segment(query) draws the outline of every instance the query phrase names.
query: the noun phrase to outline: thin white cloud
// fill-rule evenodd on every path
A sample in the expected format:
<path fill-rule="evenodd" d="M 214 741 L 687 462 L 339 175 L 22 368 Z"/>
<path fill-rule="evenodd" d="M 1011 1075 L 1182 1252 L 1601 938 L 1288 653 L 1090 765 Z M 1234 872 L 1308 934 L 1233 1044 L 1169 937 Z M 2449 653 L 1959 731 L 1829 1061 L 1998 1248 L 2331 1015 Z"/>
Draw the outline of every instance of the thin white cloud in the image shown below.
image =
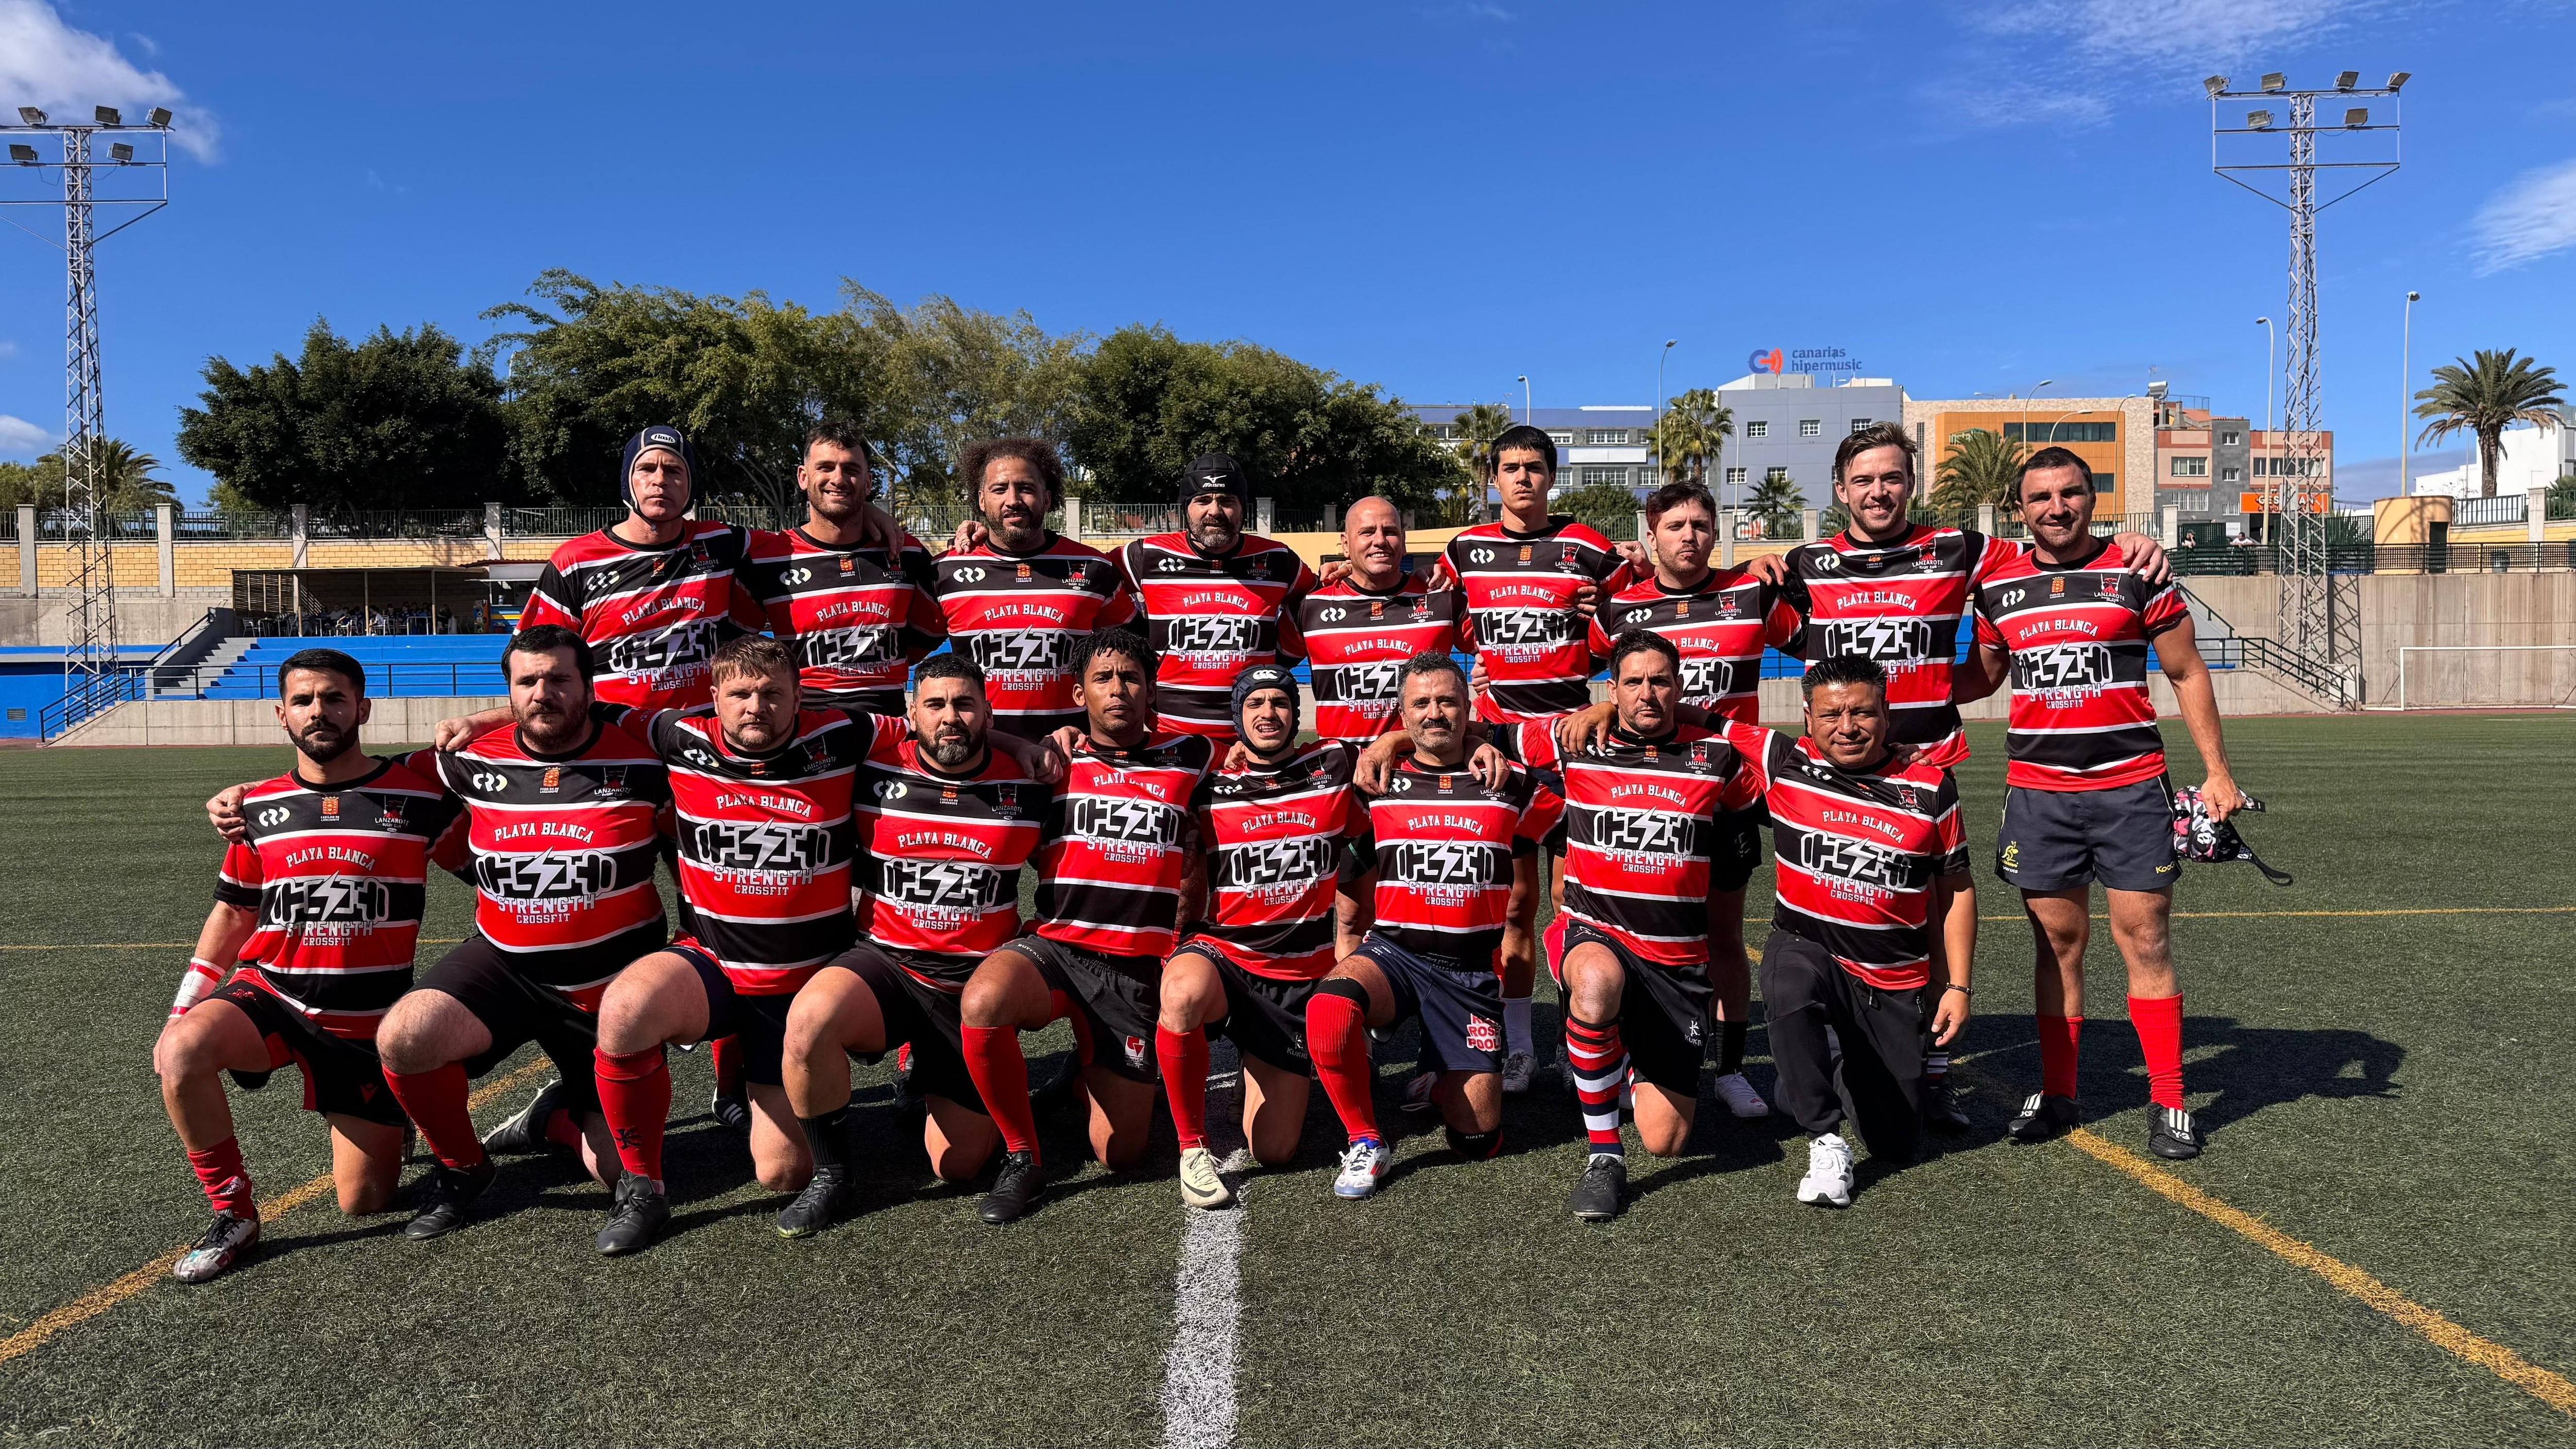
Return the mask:
<path fill-rule="evenodd" d="M 50 450 L 53 445 L 53 435 L 38 425 L 8 414 L 0 414 L 0 455 L 19 456 L 33 456 Z"/>
<path fill-rule="evenodd" d="M 2481 277 L 2576 247 L 2576 159 L 2556 165 L 2526 172 L 2490 199 L 2474 219 L 2475 269 Z"/>
<path fill-rule="evenodd" d="M 19 346 L 14 340 L 0 339 L 0 361 L 17 356 L 20 350 Z"/>
<path fill-rule="evenodd" d="M 92 106 L 111 105 L 135 114 L 151 106 L 167 106 L 177 113 L 173 142 L 201 160 L 211 160 L 217 153 L 221 133 L 213 115 L 187 103 L 184 92 L 158 70 L 144 71 L 126 59 L 110 39 L 69 27 L 46 0 L 0 0 L 0 96 L 13 106 L 31 104 L 51 112 L 56 119 L 86 118 Z"/>

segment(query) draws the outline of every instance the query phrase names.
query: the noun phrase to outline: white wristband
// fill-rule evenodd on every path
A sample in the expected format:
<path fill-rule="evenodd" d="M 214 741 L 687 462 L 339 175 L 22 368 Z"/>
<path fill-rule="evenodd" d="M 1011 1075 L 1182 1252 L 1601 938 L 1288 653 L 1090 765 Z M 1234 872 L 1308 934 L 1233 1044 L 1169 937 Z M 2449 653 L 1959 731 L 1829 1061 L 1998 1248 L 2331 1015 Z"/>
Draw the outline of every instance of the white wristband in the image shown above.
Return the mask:
<path fill-rule="evenodd" d="M 184 1014 L 193 1004 L 210 993 L 223 977 L 223 970 L 215 964 L 200 958 L 192 957 L 169 1013 L 174 1017 Z"/>

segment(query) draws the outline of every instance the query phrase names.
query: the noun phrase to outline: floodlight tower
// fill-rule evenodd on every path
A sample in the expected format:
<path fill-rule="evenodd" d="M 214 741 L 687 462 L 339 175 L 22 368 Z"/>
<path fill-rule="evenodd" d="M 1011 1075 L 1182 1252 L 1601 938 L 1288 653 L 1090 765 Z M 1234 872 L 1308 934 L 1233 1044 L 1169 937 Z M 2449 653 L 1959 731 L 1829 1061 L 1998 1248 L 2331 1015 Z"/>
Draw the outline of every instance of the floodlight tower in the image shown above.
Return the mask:
<path fill-rule="evenodd" d="M 2212 75 L 2204 83 L 2212 108 L 2213 171 L 2288 210 L 2291 221 L 2288 303 L 2288 342 L 2283 413 L 2287 475 L 2257 488 L 2279 544 L 2280 636 L 2283 643 L 2317 667 L 2315 683 L 2327 684 L 2348 704 L 2357 702 L 2359 683 L 2358 611 L 2353 598 L 2338 599 L 2327 551 L 2331 490 L 2320 445 L 2321 401 L 2315 250 L 2317 214 L 2400 168 L 2398 96 L 2410 73 L 2396 71 L 2382 88 L 2360 88 L 2358 72 L 2346 70 L 2329 90 L 2290 90 L 2283 73 L 2265 73 L 2254 92 L 2233 90 L 2226 76 Z M 2318 125 L 2317 101 L 2339 97 L 2346 102 L 2387 97 L 2386 116 L 2375 121 L 2368 107 L 2347 105 L 2339 125 Z M 2242 125 L 2225 124 L 2219 113 L 2223 101 L 2274 101 L 2287 107 L 2287 127 L 2269 107 L 2248 110 Z M 2286 158 L 2272 143 L 2287 138 Z M 2320 172 L 2330 194 L 2319 197 Z M 2320 140 L 2330 149 L 2328 159 L 2320 159 Z"/>
<path fill-rule="evenodd" d="M 65 218 L 60 246 L 67 260 L 65 484 L 64 525 L 72 553 L 71 585 L 74 597 L 66 638 L 64 724 L 69 726 L 115 700 L 125 682 L 115 671 L 117 646 L 111 554 L 99 510 L 112 481 L 100 476 L 99 445 L 104 439 L 94 251 L 99 242 L 166 205 L 171 111 L 153 107 L 145 124 L 127 125 L 116 108 L 96 106 L 92 124 L 54 123 L 36 106 L 20 106 L 17 124 L 0 124 L 0 132 L 12 133 L 8 158 L 21 172 L 61 172 L 60 198 L 0 193 L 0 207 L 61 206 Z M 111 139 L 105 163 L 93 158 L 93 140 L 101 132 L 144 137 L 154 153 L 139 158 L 132 140 Z M 96 212 L 133 209 L 123 221 L 99 232 Z M 50 137 L 56 154 L 48 159 L 33 138 Z M 109 172 L 104 194 L 97 172 Z"/>

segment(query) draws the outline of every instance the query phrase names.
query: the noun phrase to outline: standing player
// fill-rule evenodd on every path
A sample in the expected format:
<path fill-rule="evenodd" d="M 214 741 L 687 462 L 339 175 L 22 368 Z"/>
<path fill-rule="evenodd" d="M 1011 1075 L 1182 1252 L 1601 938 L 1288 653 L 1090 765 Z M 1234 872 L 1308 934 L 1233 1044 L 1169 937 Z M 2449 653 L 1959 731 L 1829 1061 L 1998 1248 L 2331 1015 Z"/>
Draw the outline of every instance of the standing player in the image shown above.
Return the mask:
<path fill-rule="evenodd" d="M 902 533 L 891 555 L 880 538 L 870 455 L 863 435 L 846 422 L 826 421 L 809 431 L 797 481 L 809 504 L 805 523 L 784 533 L 758 532 L 751 534 L 743 573 L 749 590 L 761 601 L 771 635 L 794 640 L 800 657 L 802 691 L 808 708 L 850 707 L 900 717 L 909 667 L 930 653 L 944 633 L 927 553 L 909 533 Z"/>
<path fill-rule="evenodd" d="M 1467 637 L 1485 681 L 1476 701 L 1478 716 L 1492 724 L 1511 724 L 1578 711 L 1591 702 L 1587 617 L 1600 599 L 1628 584 L 1630 567 L 1602 534 L 1569 516 L 1550 516 L 1547 505 L 1557 470 L 1556 445 L 1544 430 L 1521 424 L 1504 431 L 1494 440 L 1494 485 L 1501 503 L 1501 520 L 1464 529 L 1452 539 L 1443 557 L 1464 598 Z M 1534 1069 L 1530 1017 L 1536 966 L 1535 922 L 1540 882 L 1536 874 L 1513 898 L 1499 963 L 1506 1013 L 1505 1091 L 1515 1095 L 1527 1090 Z"/>
<path fill-rule="evenodd" d="M 1491 1157 L 1501 1148 L 1502 999 L 1492 965 L 1515 889 L 1536 887 L 1538 845 L 1560 822 L 1562 802 L 1516 765 L 1494 786 L 1471 773 L 1466 728 L 1472 711 L 1466 675 L 1447 654 L 1423 654 L 1405 664 L 1399 680 L 1399 711 L 1411 748 L 1390 773 L 1385 792 L 1370 801 L 1365 834 L 1353 841 L 1354 856 L 1373 862 L 1362 881 L 1373 893 L 1374 925 L 1307 1000 L 1307 1047 L 1349 1140 L 1333 1191 L 1346 1199 L 1374 1194 L 1393 1162 L 1375 1121 L 1370 1037 L 1410 1015 L 1421 1020 L 1424 1062 L 1436 1075 L 1430 1098 L 1445 1119 L 1449 1147 L 1470 1161 Z"/>
<path fill-rule="evenodd" d="M 404 1154 L 406 1119 L 385 1082 L 373 1043 L 382 1017 L 410 984 L 427 865 L 456 813 L 441 789 L 409 763 L 369 758 L 358 747 L 370 710 L 361 667 L 345 653 L 318 649 L 298 652 L 280 667 L 276 717 L 297 750 L 291 772 L 250 788 L 246 840 L 227 846 L 212 908 L 153 1056 L 166 1108 L 215 1216 L 173 1271 L 182 1282 L 206 1282 L 238 1264 L 258 1243 L 261 1222 L 219 1074 L 253 1090 L 291 1060 L 304 1075 L 304 1105 L 329 1122 L 338 1205 L 351 1215 L 380 1211 L 396 1187 Z"/>
<path fill-rule="evenodd" d="M 1423 652 L 1447 653 L 1461 647 L 1462 596 L 1456 589 L 1426 590 L 1422 575 L 1405 573 L 1406 534 L 1401 512 L 1390 500 L 1370 495 L 1345 512 L 1341 540 L 1349 571 L 1341 578 L 1316 589 L 1297 609 L 1297 624 L 1311 663 L 1316 711 L 1315 727 L 1320 737 L 1365 748 L 1395 725 L 1397 675 L 1406 661 Z"/>
<path fill-rule="evenodd" d="M 1183 530 L 1131 541 L 1117 559 L 1140 604 L 1156 671 L 1156 708 L 1163 728 L 1224 743 L 1235 733 L 1227 712 L 1233 680 L 1246 668 L 1257 664 L 1294 663 L 1305 657 L 1296 622 L 1298 606 L 1319 584 L 1314 572 L 1286 545 L 1241 531 L 1249 504 L 1247 475 L 1231 456 L 1213 452 L 1191 462 L 1180 483 Z"/>
<path fill-rule="evenodd" d="M 1019 874 L 1034 851 L 1051 802 L 1050 790 L 1014 759 L 989 747 L 991 714 L 981 673 L 969 659 L 951 651 L 922 663 L 911 708 L 912 739 L 879 738 L 860 766 L 855 789 L 857 881 L 865 922 L 861 941 L 813 974 L 788 1008 L 783 1083 L 814 1158 L 814 1176 L 777 1221 L 782 1236 L 804 1237 L 832 1224 L 853 1188 L 848 1140 L 849 1055 L 875 1058 L 893 1047 L 910 1046 L 910 1089 L 926 1098 L 925 1145 L 934 1175 L 949 1183 L 973 1177 L 999 1141 L 962 1057 L 960 995 L 982 959 L 1019 934 Z"/>
<path fill-rule="evenodd" d="M 1725 886 L 1735 848 L 1728 827 L 1758 801 L 1758 781 L 1715 727 L 1682 725 L 1678 717 L 1685 658 L 1660 634 L 1632 628 L 1619 636 L 1609 658 L 1616 725 L 1604 745 L 1562 756 L 1550 721 L 1533 721 L 1505 730 L 1504 739 L 1530 767 L 1562 772 L 1567 860 L 1562 967 L 1567 1055 L 1590 1143 L 1589 1158 L 1567 1206 L 1580 1220 L 1608 1221 L 1621 1211 L 1626 1175 L 1619 1100 L 1634 1065 L 1636 1123 L 1646 1150 L 1661 1158 L 1679 1155 L 1694 1123 L 1712 1003 L 1711 961 L 1728 934 L 1741 946 L 1742 881 Z"/>
<path fill-rule="evenodd" d="M 1238 737 L 1251 759 L 1240 768 L 1222 768 L 1204 779 L 1194 805 L 1207 860 L 1207 922 L 1173 951 L 1163 966 L 1155 1040 L 1158 1062 L 1181 1149 L 1180 1174 L 1183 1202 L 1198 1208 L 1222 1208 L 1233 1199 L 1205 1142 L 1205 1102 L 1210 1032 L 1224 1033 L 1241 1049 L 1244 1068 L 1243 1132 L 1257 1162 L 1275 1167 L 1293 1156 L 1303 1131 L 1311 1063 L 1305 1044 L 1306 1007 L 1315 985 L 1338 960 L 1336 904 L 1345 840 L 1357 827 L 1360 807 L 1351 783 L 1353 754 L 1348 746 L 1329 740 L 1299 746 L 1299 690 L 1292 672 L 1277 666 L 1255 666 L 1237 679 L 1232 696 Z"/>
<path fill-rule="evenodd" d="M 2202 794 L 2214 819 L 2224 820 L 2243 799 L 2229 772 L 2214 694 L 2180 590 L 2144 581 L 2120 540 L 2096 540 L 2089 531 L 2094 504 L 2090 469 L 2074 452 L 2045 447 L 2023 463 L 2016 486 L 2034 549 L 1985 580 L 1976 593 L 1976 655 L 1960 697 L 1981 698 L 2010 673 L 2007 798 L 1998 836 L 1997 874 L 2021 891 L 2034 932 L 2042 1088 L 2027 1097 L 2009 1130 L 2017 1142 L 2041 1142 L 2077 1126 L 2076 1078 L 2091 884 L 2103 885 L 2112 932 L 2128 972 L 2128 1009 L 2145 1058 L 2151 1099 L 2149 1149 L 2176 1161 L 2199 1156 L 2202 1138 L 2182 1096 L 2181 990 L 2169 947 L 2172 888 L 2179 866 L 2172 848 L 2173 810 L 2165 755 L 2146 674 L 2150 652 L 2167 677 L 2206 771 Z"/>
<path fill-rule="evenodd" d="M 1849 1206 L 1853 1174 L 1851 1148 L 1841 1133 L 1846 1093 L 1859 1131 L 1876 1157 L 1910 1161 L 1920 1139 L 1925 1035 L 1945 1049 L 1968 1021 L 1977 910 L 1953 784 L 1947 769 L 1917 759 L 1901 764 L 1893 743 L 1884 671 L 1873 660 L 1848 657 L 1819 662 L 1804 674 L 1805 736 L 1796 740 L 1767 729 L 1729 724 L 1726 735 L 1766 793 L 1778 870 L 1776 912 L 1760 969 L 1781 1110 L 1811 1136 L 1807 1169 L 1796 1190 L 1803 1204 Z"/>
<path fill-rule="evenodd" d="M 1063 499 L 1063 466 L 1053 445 L 1036 438 L 1006 438 L 970 444 L 960 460 L 960 475 L 970 481 L 981 520 L 961 523 L 955 547 L 937 563 L 935 589 L 953 647 L 969 655 L 983 670 L 995 726 L 1023 739 L 1042 739 L 1061 728 L 1087 728 L 1072 660 L 1085 639 L 1099 629 L 1130 624 L 1136 605 L 1115 559 L 1045 528 L 1044 516 Z"/>
<path fill-rule="evenodd" d="M 977 1211 L 986 1223 L 1007 1223 L 1024 1215 L 1043 1193 L 1044 1176 L 1019 1034 L 1067 1017 L 1073 1021 L 1094 1154 L 1112 1171 L 1132 1166 L 1144 1152 L 1154 1099 L 1160 973 L 1182 922 L 1195 917 L 1194 895 L 1203 882 L 1189 806 L 1214 757 L 1209 739 L 1157 728 L 1154 662 L 1142 639 L 1122 629 L 1096 633 L 1074 661 L 1088 720 L 1047 818 L 1038 853 L 1038 918 L 1028 933 L 988 957 L 967 983 L 961 1003 L 965 1062 L 1007 1149 L 1000 1170 Z"/>

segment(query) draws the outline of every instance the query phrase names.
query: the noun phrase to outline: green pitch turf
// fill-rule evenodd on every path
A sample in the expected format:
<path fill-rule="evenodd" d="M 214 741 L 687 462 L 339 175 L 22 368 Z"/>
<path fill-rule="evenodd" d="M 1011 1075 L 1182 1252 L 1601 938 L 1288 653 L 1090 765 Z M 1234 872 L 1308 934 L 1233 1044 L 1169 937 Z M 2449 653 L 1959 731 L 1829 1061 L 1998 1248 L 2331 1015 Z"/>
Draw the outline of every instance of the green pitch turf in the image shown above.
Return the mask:
<path fill-rule="evenodd" d="M 1450 1161 L 1434 1126 L 1393 1109 L 1411 1037 L 1381 1048 L 1381 1119 L 1400 1137 L 1397 1178 L 1369 1203 L 1329 1197 L 1336 1132 L 1319 1093 L 1295 1167 L 1250 1177 L 1241 1213 L 1233 1439 L 1244 1444 L 2108 1443 L 2567 1444 L 2576 1416 L 2546 1401 L 2576 1368 L 2576 1158 L 2567 1042 L 2576 1038 L 2576 841 L 2565 820 L 2576 719 L 2522 716 L 2237 720 L 2229 728 L 2240 780 L 2272 805 L 2246 832 L 2298 885 L 2274 890 L 2248 867 L 2193 867 L 2178 896 L 2189 1087 L 2211 1145 L 2175 1179 L 2474 1334 L 2447 1347 L 2206 1213 L 2189 1210 L 2067 1142 L 2019 1149 L 1999 1129 L 2035 1072 L 2026 929 L 1985 858 L 2001 791 L 2001 736 L 1981 727 L 1962 784 L 1982 884 L 1976 1020 L 1963 1047 L 1974 1133 L 1908 1168 L 1864 1166 L 1855 1205 L 1835 1214 L 1792 1201 L 1804 1140 L 1706 1105 L 1689 1155 L 1668 1164 L 1632 1154 L 1637 1200 L 1620 1222 L 1586 1228 L 1561 1209 L 1581 1160 L 1579 1119 L 1552 1077 L 1508 1108 L 1505 1155 L 1482 1165 Z M 677 1232 L 645 1256 L 610 1263 L 590 1251 L 606 1194 L 557 1161 L 511 1161 L 470 1228 L 426 1246 L 400 1239 L 401 1213 L 347 1221 L 323 1199 L 270 1222 L 265 1256 L 205 1288 L 134 1274 L 199 1230 L 204 1205 L 161 1111 L 148 1053 L 205 908 L 217 854 L 197 805 L 216 786 L 281 768 L 282 750 L 0 753 L 0 965 L 9 989 L 1 1023 L 0 1206 L 0 1443 L 1134 1444 L 1166 1438 L 1163 1391 L 1189 1214 L 1177 1203 L 1168 1126 L 1143 1170 L 1115 1177 L 1088 1163 L 1072 1116 L 1041 1119 L 1059 1187 L 1039 1214 L 1006 1230 L 976 1222 L 970 1192 L 936 1186 L 878 1068 L 858 1071 L 870 1177 L 861 1213 L 821 1239 L 781 1242 L 741 1145 L 708 1123 L 704 1063 L 680 1056 L 671 1156 Z M 2082 1087 L 2091 1128 L 2115 1147 L 2142 1151 L 2144 1083 L 2106 930 L 2097 927 Z M 234 1104 L 264 1197 L 303 1185 L 327 1160 L 289 1071 Z M 434 880 L 426 936 L 462 934 L 467 892 Z M 2507 1350 L 2533 1369 L 2524 1388 L 2474 1359 Z M 1041 1078 L 1067 1044 L 1060 1030 L 1033 1047 Z M 26 1348 L 30 1329 L 70 1306 L 79 1318 Z M 2177 775 L 2198 778 L 2177 728 Z M 1767 916 L 1767 867 L 1747 914 Z M 1752 1077 L 1770 1084 L 1757 1026 Z M 1558 1020 L 1542 987 L 1541 1042 Z"/>

